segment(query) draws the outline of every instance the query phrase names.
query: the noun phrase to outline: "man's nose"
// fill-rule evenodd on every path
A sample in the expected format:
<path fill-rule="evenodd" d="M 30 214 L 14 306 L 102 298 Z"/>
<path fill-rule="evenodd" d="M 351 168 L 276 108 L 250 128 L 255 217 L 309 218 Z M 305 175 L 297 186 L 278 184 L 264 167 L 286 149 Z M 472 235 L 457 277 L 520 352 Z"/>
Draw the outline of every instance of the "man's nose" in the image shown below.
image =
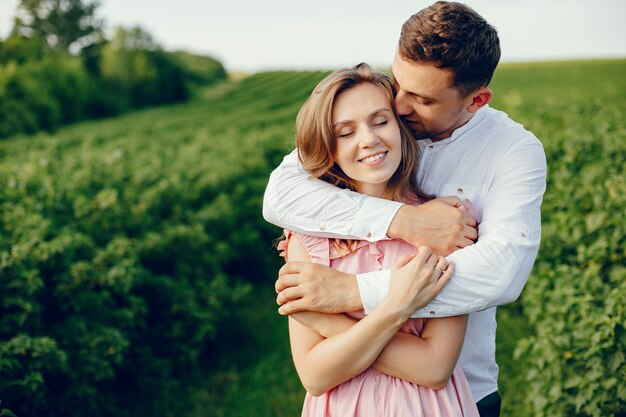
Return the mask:
<path fill-rule="evenodd" d="M 399 91 L 396 96 L 394 103 L 396 110 L 399 116 L 403 116 L 408 115 L 414 111 L 408 103 L 408 98 L 406 93 Z"/>

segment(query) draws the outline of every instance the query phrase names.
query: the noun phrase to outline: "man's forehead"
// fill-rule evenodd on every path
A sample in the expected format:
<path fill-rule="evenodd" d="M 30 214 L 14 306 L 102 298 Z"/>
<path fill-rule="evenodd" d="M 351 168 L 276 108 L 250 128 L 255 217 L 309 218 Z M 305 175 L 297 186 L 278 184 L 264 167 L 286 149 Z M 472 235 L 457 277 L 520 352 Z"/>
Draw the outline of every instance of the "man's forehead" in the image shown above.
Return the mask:
<path fill-rule="evenodd" d="M 453 88 L 452 82 L 453 78 L 452 70 L 437 67 L 432 63 L 421 63 L 411 62 L 397 55 L 396 56 L 390 68 L 390 70 L 395 84 L 410 92 L 420 94 L 420 92 L 435 91 L 444 89 Z"/>

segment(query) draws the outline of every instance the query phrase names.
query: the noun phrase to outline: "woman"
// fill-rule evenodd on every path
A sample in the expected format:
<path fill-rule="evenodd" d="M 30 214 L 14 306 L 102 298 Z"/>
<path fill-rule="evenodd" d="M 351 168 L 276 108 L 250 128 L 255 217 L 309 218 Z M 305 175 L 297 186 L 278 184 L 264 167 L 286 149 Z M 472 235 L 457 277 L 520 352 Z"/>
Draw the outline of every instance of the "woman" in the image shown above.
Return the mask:
<path fill-rule="evenodd" d="M 414 296 L 420 285 L 426 290 L 440 289 L 454 272 L 443 257 L 436 257 L 427 247 L 416 248 L 398 239 L 373 243 L 311 237 L 285 231 L 286 239 L 280 244 L 288 261 L 318 262 L 348 273 L 359 273 L 406 264 L 414 255 L 420 278 L 418 283 L 392 278 L 387 298 L 366 318 L 360 313 L 331 315 L 309 312 L 295 313 L 288 318 L 292 355 L 299 376 L 307 391 L 302 416 L 479 416 L 465 377 L 456 365 L 465 334 L 467 316 L 431 319 L 407 319 L 415 309 Z M 374 72 L 366 63 L 355 67 L 336 71 L 320 82 L 299 112 L 296 125 L 296 141 L 302 166 L 315 177 L 341 187 L 373 196 L 417 204 L 427 198 L 418 188 L 416 179 L 418 155 L 416 144 L 398 118 L 393 106 L 393 92 L 391 80 L 383 74 Z"/>

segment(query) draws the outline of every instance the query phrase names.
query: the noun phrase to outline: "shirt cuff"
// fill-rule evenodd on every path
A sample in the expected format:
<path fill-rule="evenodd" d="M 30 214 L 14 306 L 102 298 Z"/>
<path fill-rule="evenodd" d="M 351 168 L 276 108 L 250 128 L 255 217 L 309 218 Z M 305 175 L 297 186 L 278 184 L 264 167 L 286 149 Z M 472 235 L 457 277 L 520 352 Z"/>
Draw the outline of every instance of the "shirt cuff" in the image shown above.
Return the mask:
<path fill-rule="evenodd" d="M 484 301 L 480 301 L 459 306 L 444 305 L 435 301 L 412 314 L 409 318 L 428 318 L 447 317 L 467 314 L 484 310 L 487 305 Z"/>
<path fill-rule="evenodd" d="M 379 270 L 356 275 L 357 282 L 365 314 L 370 314 L 388 293 L 390 280 L 390 270 Z"/>
<path fill-rule="evenodd" d="M 365 199 L 358 211 L 356 217 L 353 222 L 353 229 L 350 235 L 357 236 L 361 236 L 366 240 L 371 242 L 388 239 L 387 232 L 391 223 L 397 212 L 404 203 L 371 197 Z"/>

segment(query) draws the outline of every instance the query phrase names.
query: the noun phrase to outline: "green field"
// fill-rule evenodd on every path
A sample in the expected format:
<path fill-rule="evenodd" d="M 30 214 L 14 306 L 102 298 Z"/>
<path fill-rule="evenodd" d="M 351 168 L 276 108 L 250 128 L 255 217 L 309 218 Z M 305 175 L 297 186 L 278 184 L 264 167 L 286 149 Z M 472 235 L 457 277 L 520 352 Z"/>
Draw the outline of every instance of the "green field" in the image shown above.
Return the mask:
<path fill-rule="evenodd" d="M 3 302 L 0 332 L 0 405 L 22 415 L 86 415 L 289 416 L 298 415 L 304 392 L 292 367 L 284 318 L 277 315 L 272 289 L 279 261 L 272 244 L 281 231 L 261 219 L 262 194 L 270 171 L 293 146 L 295 114 L 324 72 L 268 72 L 210 87 L 189 103 L 135 112 L 118 118 L 72 125 L 53 134 L 13 137 L 0 142 L 0 294 Z M 543 141 L 549 163 L 548 187 L 542 211 L 544 233 L 537 263 L 520 300 L 498 311 L 498 356 L 504 416 L 626 416 L 626 311 L 625 221 L 626 166 L 626 60 L 501 64 L 491 85 L 495 95 L 492 106 L 505 111 Z"/>

